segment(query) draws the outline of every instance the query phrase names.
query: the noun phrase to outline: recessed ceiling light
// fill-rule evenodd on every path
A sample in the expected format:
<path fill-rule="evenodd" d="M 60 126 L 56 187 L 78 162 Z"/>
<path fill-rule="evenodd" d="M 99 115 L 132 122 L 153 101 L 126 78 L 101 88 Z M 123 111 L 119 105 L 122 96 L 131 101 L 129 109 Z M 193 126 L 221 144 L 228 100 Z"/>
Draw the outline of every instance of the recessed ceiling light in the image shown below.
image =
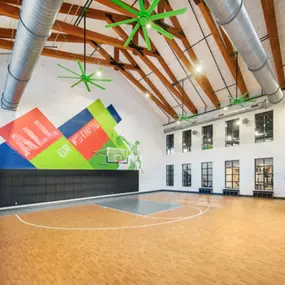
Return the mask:
<path fill-rule="evenodd" d="M 150 96 L 150 95 L 147 91 L 145 94 L 146 98 L 149 98 Z"/>
<path fill-rule="evenodd" d="M 151 24 L 149 23 L 146 25 L 147 29 L 150 29 L 151 28 Z"/>
<path fill-rule="evenodd" d="M 201 73 L 203 69 L 201 65 L 197 65 L 199 66 L 196 66 L 196 73 Z"/>

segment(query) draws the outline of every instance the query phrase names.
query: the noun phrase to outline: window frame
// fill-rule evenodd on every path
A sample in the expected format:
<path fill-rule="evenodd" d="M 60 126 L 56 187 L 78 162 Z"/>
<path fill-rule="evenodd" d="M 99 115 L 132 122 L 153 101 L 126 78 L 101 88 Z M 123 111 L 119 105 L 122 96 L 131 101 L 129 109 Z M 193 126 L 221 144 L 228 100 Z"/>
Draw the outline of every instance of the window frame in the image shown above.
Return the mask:
<path fill-rule="evenodd" d="M 167 134 L 166 137 L 166 155 L 170 155 L 174 153 L 174 134 Z M 168 139 L 171 138 L 173 139 Z"/>
<path fill-rule="evenodd" d="M 260 191 L 274 191 L 274 158 L 272 157 L 268 157 L 264 158 L 256 158 L 255 161 L 255 168 L 254 185 L 254 189 Z M 271 174 L 271 178 L 272 182 L 271 185 L 271 189 L 265 189 L 265 183 L 266 185 L 265 178 L 266 176 L 264 171 L 265 169 L 265 167 L 263 167 L 263 171 L 261 175 L 260 173 L 259 176 L 263 176 L 263 179 L 261 184 L 257 179 L 258 175 L 257 168 L 257 160 L 263 160 L 263 166 L 267 166 L 265 162 L 267 158 L 272 160 L 272 164 L 270 165 L 268 165 L 272 167 L 272 172 L 266 174 L 270 174 L 269 177 Z M 258 183 L 264 186 L 261 188 L 257 187 Z"/>
<path fill-rule="evenodd" d="M 240 184 L 240 165 L 239 160 L 229 160 L 225 161 L 225 189 L 230 189 L 239 190 Z M 235 184 L 234 177 L 235 175 L 233 169 L 234 171 L 234 162 L 238 162 L 238 183 L 238 187 L 234 187 L 234 182 Z M 227 169 L 231 169 L 233 171 L 231 171 L 232 173 L 231 174 L 227 174 Z M 227 167 L 227 163 L 230 162 L 231 162 L 231 167 Z M 228 181 L 227 178 L 229 176 L 231 176 L 231 181 Z M 227 183 L 231 183 L 231 187 L 227 187 Z"/>
<path fill-rule="evenodd" d="M 225 147 L 229 147 L 238 146 L 240 143 L 240 120 L 239 118 L 231 120 L 227 121 L 226 120 L 225 133 Z M 234 143 L 234 135 L 235 131 L 234 126 L 237 126 L 238 139 L 238 143 Z M 232 122 L 233 123 L 231 127 L 231 129 L 229 132 L 229 128 L 228 124 Z M 230 142 L 227 139 L 228 136 L 232 136 L 230 137 L 232 138 Z"/>
<path fill-rule="evenodd" d="M 166 186 L 174 186 L 174 166 L 173 164 L 171 165 L 166 165 Z"/>
<path fill-rule="evenodd" d="M 201 164 L 201 187 L 207 188 L 211 188 L 212 190 L 213 186 L 213 162 L 203 162 Z M 209 185 L 211 183 L 212 186 L 204 186 L 203 184 L 203 180 L 204 176 L 203 169 L 204 169 L 208 170 L 206 172 L 206 184 Z M 207 164 L 207 167 L 205 168 L 202 166 L 205 164 Z M 209 169 L 211 169 L 211 173 L 209 173 Z M 209 164 L 211 163 L 211 167 L 209 167 Z M 209 178 L 211 175 L 211 181 Z"/>
<path fill-rule="evenodd" d="M 182 152 L 184 152 L 182 153 L 191 152 L 192 148 L 192 130 L 186 130 L 182 132 Z M 190 134 L 188 135 L 185 134 Z M 188 137 L 188 142 L 187 140 Z M 189 140 L 190 137 L 190 142 Z"/>
<path fill-rule="evenodd" d="M 202 150 L 203 150 L 213 149 L 213 124 L 205 126 L 202 127 L 202 147 L 201 145 Z M 211 136 L 209 137 L 208 138 L 208 133 L 205 132 L 206 129 L 207 131 L 207 129 L 212 131 L 209 132 Z M 210 138 L 210 144 L 208 141 Z M 209 147 L 210 146 L 212 147 Z"/>
<path fill-rule="evenodd" d="M 273 110 L 272 110 L 264 112 L 255 114 L 255 131 L 254 135 L 255 143 L 263 143 L 274 140 L 274 114 Z M 262 115 L 263 117 L 263 128 L 262 133 L 264 135 L 260 136 L 260 134 L 257 138 L 258 129 L 257 128 L 257 117 L 259 116 Z M 267 129 L 266 131 L 266 115 L 268 115 L 268 114 L 272 115 L 272 129 Z M 272 136 L 268 137 L 266 136 L 266 132 L 272 132 Z"/>
<path fill-rule="evenodd" d="M 190 163 L 185 163 L 183 164 L 182 165 L 182 187 L 191 187 L 192 185 L 192 164 Z M 189 182 L 187 183 L 184 182 L 187 181 L 189 181 L 189 177 L 190 179 L 190 184 L 189 186 Z M 184 166 L 186 166 L 186 170 L 185 171 Z M 190 174 L 189 172 L 190 169 Z"/>

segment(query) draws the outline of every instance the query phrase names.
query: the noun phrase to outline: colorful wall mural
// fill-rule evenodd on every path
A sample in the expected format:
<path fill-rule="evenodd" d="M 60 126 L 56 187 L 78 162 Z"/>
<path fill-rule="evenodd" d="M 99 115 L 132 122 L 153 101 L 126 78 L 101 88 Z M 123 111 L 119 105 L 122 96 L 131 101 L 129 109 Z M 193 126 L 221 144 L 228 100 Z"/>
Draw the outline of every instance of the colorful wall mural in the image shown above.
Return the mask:
<path fill-rule="evenodd" d="M 142 163 L 139 150 L 140 144 L 137 140 L 134 144 L 130 143 L 116 132 L 115 128 L 122 120 L 113 105 L 106 108 L 99 99 L 57 129 L 40 110 L 36 108 L 6 125 L 0 129 L 0 135 L 5 141 L 0 147 L 0 168 L 5 169 L 19 169 L 26 168 L 49 169 L 84 169 L 117 170 L 124 169 L 135 170 L 142 169 Z"/>

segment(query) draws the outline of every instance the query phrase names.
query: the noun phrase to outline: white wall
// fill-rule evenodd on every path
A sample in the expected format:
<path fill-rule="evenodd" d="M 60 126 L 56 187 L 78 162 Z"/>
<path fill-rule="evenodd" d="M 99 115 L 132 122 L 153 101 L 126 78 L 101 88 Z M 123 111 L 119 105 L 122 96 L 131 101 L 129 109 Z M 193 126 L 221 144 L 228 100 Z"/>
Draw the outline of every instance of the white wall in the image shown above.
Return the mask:
<path fill-rule="evenodd" d="M 144 173 L 140 173 L 140 191 L 160 189 L 163 184 L 163 169 L 161 166 L 161 161 L 164 155 L 164 149 L 160 146 L 164 145 L 164 135 L 161 127 L 162 121 L 146 102 L 142 99 L 122 76 L 111 69 L 104 68 L 104 78 L 113 78 L 113 83 L 105 84 L 107 91 L 101 91 L 95 88 L 91 93 L 87 92 L 85 86 L 79 86 L 75 88 L 69 88 L 75 80 L 63 79 L 58 79 L 57 76 L 62 75 L 68 75 L 65 71 L 60 69 L 56 64 L 59 63 L 73 70 L 77 69 L 76 63 L 74 62 L 45 58 L 41 58 L 35 70 L 32 78 L 24 94 L 21 102 L 16 112 L 7 111 L 0 109 L 0 128 L 11 121 L 37 107 L 41 110 L 48 119 L 57 127 L 61 125 L 99 98 L 100 98 L 106 107 L 112 103 L 120 115 L 123 121 L 115 128 L 119 134 L 125 137 L 131 142 L 140 141 Z M 5 80 L 7 72 L 7 63 L 2 61 L 0 64 L 0 85 L 1 93 L 3 92 Z M 87 69 L 90 73 L 95 71 L 99 67 L 92 65 L 88 65 Z M 5 141 L 0 136 L 0 144 Z"/>
<path fill-rule="evenodd" d="M 273 109 L 274 113 L 274 142 L 256 143 L 254 141 L 255 126 L 254 117 L 255 113 L 263 112 L 267 110 L 260 110 L 213 122 L 214 134 L 214 148 L 210 150 L 201 150 L 201 130 L 202 126 L 211 124 L 211 122 L 203 125 L 197 125 L 191 129 L 196 130 L 200 133 L 196 136 L 192 135 L 192 151 L 188 153 L 182 153 L 182 131 L 178 131 L 174 132 L 175 148 L 175 153 L 170 155 L 165 155 L 164 166 L 170 164 L 174 164 L 175 179 L 174 183 L 174 187 L 166 187 L 165 184 L 166 175 L 164 173 L 164 189 L 197 191 L 201 186 L 201 162 L 213 162 L 213 191 L 220 194 L 225 187 L 225 160 L 240 160 L 240 193 L 244 195 L 252 195 L 254 188 L 254 177 L 255 173 L 254 164 L 256 158 L 274 157 L 274 195 L 277 197 L 285 197 L 285 152 L 284 148 L 285 144 L 285 100 L 282 102 L 268 109 L 269 110 Z M 240 145 L 232 147 L 225 147 L 225 122 L 237 118 L 248 118 L 251 122 L 247 125 L 240 124 Z M 182 187 L 182 163 L 192 163 L 192 187 Z"/>

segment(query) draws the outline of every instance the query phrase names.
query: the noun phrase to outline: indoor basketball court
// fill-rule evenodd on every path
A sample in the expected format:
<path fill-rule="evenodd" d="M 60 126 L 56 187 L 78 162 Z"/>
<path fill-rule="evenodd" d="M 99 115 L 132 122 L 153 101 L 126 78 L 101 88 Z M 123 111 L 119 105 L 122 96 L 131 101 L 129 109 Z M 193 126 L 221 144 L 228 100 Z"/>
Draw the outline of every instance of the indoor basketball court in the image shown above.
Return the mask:
<path fill-rule="evenodd" d="M 33 211 L 27 209 L 3 213 L 8 215 L 0 217 L 1 231 L 1 284 L 206 284 L 281 284 L 285 277 L 282 262 L 284 258 L 285 221 L 279 218 L 285 215 L 284 202 L 280 200 L 256 200 L 252 198 L 237 198 L 166 192 L 155 193 L 88 200 L 82 203 L 72 202 L 67 206 L 51 206 Z"/>
<path fill-rule="evenodd" d="M 284 129 L 285 107 L 285 0 L 0 0 L 0 267 L 0 285 L 285 285 L 285 176 Z"/>

